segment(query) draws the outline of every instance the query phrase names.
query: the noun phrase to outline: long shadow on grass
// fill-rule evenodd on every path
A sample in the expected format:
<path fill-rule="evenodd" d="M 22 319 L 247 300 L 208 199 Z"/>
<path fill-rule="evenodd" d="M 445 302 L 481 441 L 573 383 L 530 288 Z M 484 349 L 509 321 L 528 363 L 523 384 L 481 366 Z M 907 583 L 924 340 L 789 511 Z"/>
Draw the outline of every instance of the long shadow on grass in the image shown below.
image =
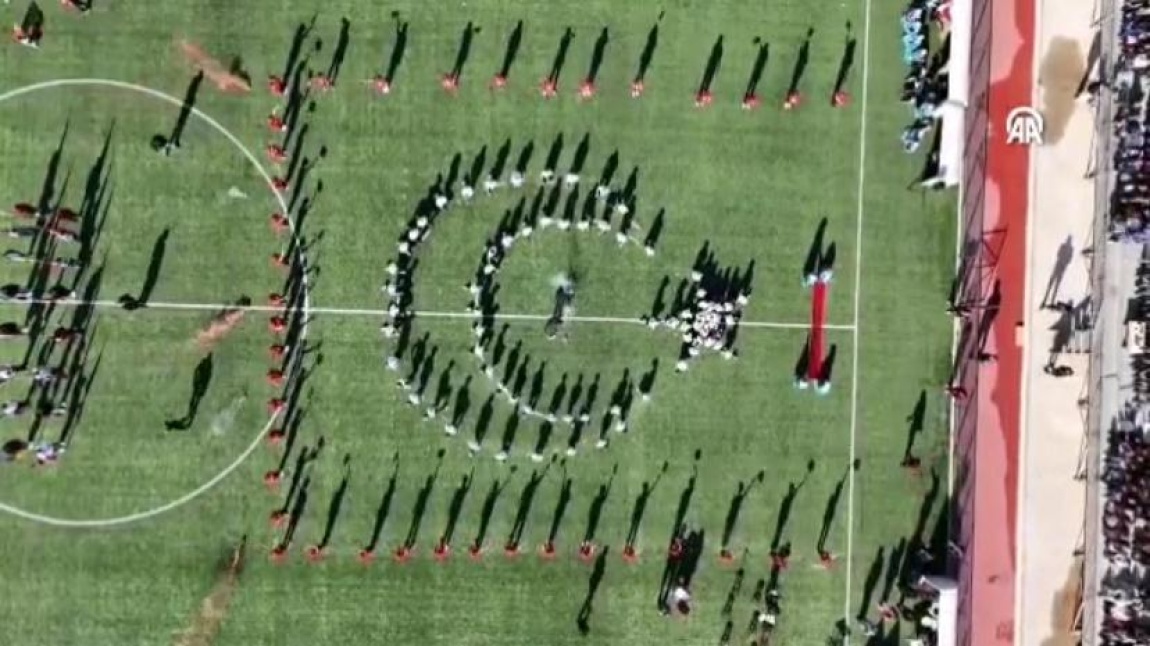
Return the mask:
<path fill-rule="evenodd" d="M 691 467 L 691 474 L 686 485 L 680 494 L 679 501 L 676 510 L 670 534 L 669 544 L 674 542 L 679 535 L 680 531 L 690 507 L 691 502 L 696 488 L 698 476 L 698 468 L 702 453 L 701 450 L 695 450 L 694 457 Z"/>
<path fill-rule="evenodd" d="M 511 414 L 507 419 L 501 439 L 500 451 L 497 456 L 501 459 L 506 459 L 514 445 L 515 441 L 521 421 L 521 417 L 517 414 Z"/>
<path fill-rule="evenodd" d="M 570 46 L 574 38 L 574 30 L 568 26 L 562 35 L 555 55 L 546 79 L 550 82 L 557 85 L 564 67 Z"/>
<path fill-rule="evenodd" d="M 209 353 L 198 362 L 193 372 L 192 389 L 185 415 L 177 419 L 171 419 L 165 422 L 166 429 L 170 431 L 181 431 L 188 430 L 192 425 L 197 417 L 200 406 L 211 382 L 214 370 L 213 354 Z"/>
<path fill-rule="evenodd" d="M 852 469 L 857 470 L 859 464 L 857 460 L 855 463 L 848 465 L 846 471 L 836 483 L 827 501 L 823 514 L 821 527 L 816 544 L 816 550 L 820 555 L 826 552 L 826 544 L 836 516 L 839 503 L 846 483 Z"/>
<path fill-rule="evenodd" d="M 587 159 L 589 155 L 590 145 L 590 133 L 586 133 L 577 145 L 569 172 L 574 175 L 580 175 L 585 167 Z"/>
<path fill-rule="evenodd" d="M 744 94 L 744 100 L 748 99 L 757 95 L 757 88 L 764 72 L 769 58 L 769 43 L 756 38 L 757 52 Z"/>
<path fill-rule="evenodd" d="M 595 42 L 587 74 L 584 81 L 590 84 L 594 84 L 598 76 L 605 56 L 606 48 L 610 40 L 608 27 L 604 27 Z"/>
<path fill-rule="evenodd" d="M 278 480 L 288 466 L 288 462 L 298 441 L 303 422 L 307 415 L 308 406 L 300 404 L 289 410 L 290 414 L 282 417 L 282 426 L 269 432 L 270 438 L 282 438 L 283 446 L 281 457 L 276 469 L 267 476 L 269 480 Z M 309 389 L 307 399 L 309 403 L 313 392 Z"/>
<path fill-rule="evenodd" d="M 181 147 L 183 135 L 198 98 L 199 92 L 205 77 L 205 73 L 201 70 L 194 75 L 189 83 L 176 120 L 171 131 L 166 137 L 161 134 L 154 135 L 152 139 L 152 146 L 154 150 L 168 154 L 173 150 Z"/>
<path fill-rule="evenodd" d="M 560 530 L 564 517 L 572 496 L 572 490 L 573 480 L 567 475 L 565 463 L 562 468 L 562 481 L 559 494 L 549 527 L 546 541 L 543 547 L 544 555 L 552 555 L 556 552 L 554 544 Z"/>
<path fill-rule="evenodd" d="M 771 554 L 777 553 L 783 546 L 783 537 L 798 494 L 807 482 L 815 467 L 815 460 L 810 460 L 807 464 L 802 478 L 796 482 L 788 483 L 788 490 L 781 501 L 770 546 Z"/>
<path fill-rule="evenodd" d="M 452 494 L 448 508 L 448 514 L 445 528 L 439 540 L 440 545 L 449 546 L 452 542 L 457 524 L 462 512 L 464 504 L 473 484 L 474 467 L 470 472 L 462 478 L 460 483 Z"/>
<path fill-rule="evenodd" d="M 798 92 L 810 60 L 810 53 L 811 43 L 814 33 L 814 29 L 808 29 L 805 37 L 798 50 L 790 81 L 788 88 L 788 96 Z"/>
<path fill-rule="evenodd" d="M 81 269 L 75 277 L 74 285 L 78 285 L 83 280 L 83 276 L 92 261 L 109 212 L 113 193 L 110 183 L 111 171 L 110 149 L 115 126 L 114 122 L 107 131 L 101 151 L 93 164 L 89 169 L 85 182 L 83 197 L 78 211 L 80 218 L 79 240 L 80 248 L 77 259 Z"/>
<path fill-rule="evenodd" d="M 630 518 L 630 524 L 625 543 L 626 547 L 633 548 L 638 539 L 638 535 L 647 507 L 650 497 L 669 468 L 669 462 L 665 461 L 653 481 L 642 483 L 640 492 L 635 501 Z"/>
<path fill-rule="evenodd" d="M 417 493 L 410 523 L 404 542 L 403 547 L 409 550 L 413 549 L 416 544 L 428 503 L 438 478 L 445 454 L 445 450 L 440 450 L 437 455 L 437 459 L 433 471 L 425 480 L 423 485 Z"/>
<path fill-rule="evenodd" d="M 287 516 L 286 527 L 278 543 L 273 549 L 277 552 L 284 552 L 292 543 L 303 515 L 307 508 L 310 496 L 310 486 L 311 482 L 310 475 L 303 477 Z"/>
<path fill-rule="evenodd" d="M 582 540 L 582 545 L 587 545 L 593 543 L 596 537 L 603 510 L 612 489 L 614 480 L 618 471 L 617 463 L 613 468 L 611 474 L 606 483 L 601 484 L 588 509 L 587 525 Z"/>
<path fill-rule="evenodd" d="M 516 59 L 522 42 L 524 23 L 521 19 L 511 32 L 508 39 L 503 59 L 497 74 L 496 78 L 506 82 Z"/>
<path fill-rule="evenodd" d="M 853 35 L 853 31 L 848 21 L 843 54 L 837 71 L 833 88 L 833 93 L 837 94 L 843 91 L 853 66 L 857 47 L 857 40 Z"/>
<path fill-rule="evenodd" d="M 394 42 L 388 60 L 384 78 L 388 84 L 393 82 L 398 72 L 404 57 L 407 44 L 409 23 L 400 19 L 398 11 L 392 11 L 392 18 L 395 23 L 395 31 Z"/>
<path fill-rule="evenodd" d="M 510 156 L 512 145 L 511 139 L 507 138 L 496 152 L 494 160 L 488 176 L 493 181 L 499 181 L 506 169 Z"/>
<path fill-rule="evenodd" d="M 337 38 L 337 42 L 326 76 L 334 85 L 337 81 L 343 64 L 346 58 L 348 48 L 350 44 L 350 31 L 351 23 L 346 17 L 342 17 L 340 31 Z"/>
<path fill-rule="evenodd" d="M 78 420 L 77 412 L 83 409 L 83 402 L 89 391 L 98 366 L 88 366 L 96 325 L 89 325 L 82 329 L 61 328 L 53 332 L 51 339 L 41 347 L 37 361 L 38 366 L 58 366 L 68 378 L 54 380 L 46 384 L 33 383 L 24 401 L 30 402 L 35 398 L 35 410 L 29 433 L 30 442 L 39 437 L 40 429 L 45 422 L 63 418 L 66 425 L 70 422 L 73 427 Z M 62 356 L 54 362 L 52 355 L 59 346 L 63 348 Z M 67 441 L 64 435 L 71 427 L 62 430 L 60 442 Z M 85 370 L 90 367 L 91 371 L 85 374 Z"/>
<path fill-rule="evenodd" d="M 721 609 L 721 615 L 725 617 L 730 616 L 740 593 L 745 579 L 745 569 L 740 567 L 736 572 L 727 596 L 725 601 Z"/>
<path fill-rule="evenodd" d="M 588 590 L 577 616 L 577 627 L 581 634 L 587 634 L 590 630 L 589 622 L 592 611 L 592 605 L 595 597 L 601 585 L 605 572 L 607 555 L 609 551 L 609 547 L 605 547 L 597 554 L 589 579 Z"/>
<path fill-rule="evenodd" d="M 277 524 L 282 519 L 286 518 L 299 494 L 306 486 L 309 476 L 309 467 L 320 455 L 325 445 L 324 437 L 319 437 L 314 447 L 303 446 L 297 455 L 294 467 L 291 471 L 291 480 L 285 496 L 282 505 L 272 512 L 272 521 Z"/>
<path fill-rule="evenodd" d="M 378 546 L 387 520 L 389 516 L 397 485 L 400 464 L 398 451 L 393 455 L 393 470 L 376 511 L 371 534 L 366 544 L 361 551 L 361 558 L 371 555 Z"/>
<path fill-rule="evenodd" d="M 908 424 L 907 435 L 901 464 L 904 466 L 911 466 L 913 462 L 918 461 L 913 454 L 914 443 L 917 437 L 923 430 L 925 422 L 925 415 L 927 403 L 927 393 L 924 388 L 919 394 L 911 414 L 907 416 L 906 420 Z"/>
<path fill-rule="evenodd" d="M 501 481 L 497 478 L 493 483 L 487 494 L 481 507 L 480 522 L 476 535 L 469 548 L 472 555 L 477 556 L 481 554 L 484 548 L 484 544 L 491 520 L 500 497 L 510 481 L 515 471 L 514 465 L 509 475 Z"/>
<path fill-rule="evenodd" d="M 125 309 L 132 310 L 146 307 L 158 282 L 161 269 L 166 252 L 167 242 L 171 232 L 170 228 L 165 228 L 156 239 L 153 246 L 142 287 L 137 295 L 124 294 L 118 300 Z"/>
<path fill-rule="evenodd" d="M 872 600 L 882 574 L 885 561 L 885 547 L 879 547 L 869 567 L 864 581 L 861 600 L 857 617 L 861 621 L 866 620 L 870 610 Z"/>
<path fill-rule="evenodd" d="M 464 179 L 465 185 L 474 187 L 478 183 L 486 163 L 488 148 L 485 144 L 480 149 L 475 156 Z"/>
<path fill-rule="evenodd" d="M 722 60 L 724 48 L 723 43 L 724 39 L 721 34 L 717 39 L 712 48 L 710 53 L 697 91 L 697 95 L 702 95 L 710 92 L 714 81 L 720 68 Z"/>
<path fill-rule="evenodd" d="M 472 404 L 470 388 L 472 376 L 468 375 L 462 384 L 457 388 L 452 409 L 450 420 L 446 429 L 449 435 L 453 435 L 457 433 L 459 428 L 463 425 Z"/>
<path fill-rule="evenodd" d="M 760 471 L 750 483 L 739 481 L 736 491 L 731 500 L 725 520 L 720 546 L 721 555 L 726 558 L 730 558 L 729 546 L 743 506 L 747 497 L 757 483 L 761 483 L 765 477 L 765 471 Z"/>
<path fill-rule="evenodd" d="M 518 551 L 538 489 L 553 463 L 548 463 L 541 471 L 533 471 L 528 481 L 524 486 L 520 496 L 512 527 L 504 548 L 509 552 Z"/>
<path fill-rule="evenodd" d="M 40 193 L 37 200 L 37 217 L 49 216 L 52 212 L 52 205 L 58 199 L 57 184 L 65 146 L 70 128 L 70 122 L 66 121 L 56 148 L 52 152 L 47 165 Z"/>
<path fill-rule="evenodd" d="M 664 14 L 661 12 L 656 22 L 649 31 L 642 51 L 640 56 L 636 73 L 633 80 L 634 85 L 642 84 L 648 72 L 658 45 L 659 25 Z"/>
<path fill-rule="evenodd" d="M 350 462 L 351 455 L 347 454 L 343 460 L 344 472 L 340 482 L 331 499 L 323 533 L 319 542 L 315 547 L 319 550 L 323 550 L 328 546 L 333 536 L 335 527 L 345 498 L 351 475 Z"/>
<path fill-rule="evenodd" d="M 906 558 L 908 542 L 903 537 L 890 552 L 886 568 L 886 571 L 879 599 L 879 604 L 884 604 L 888 603 L 898 581 L 900 572 L 902 571 L 902 564 Z"/>
<path fill-rule="evenodd" d="M 73 438 L 77 428 L 83 417 L 88 397 L 96 380 L 102 360 L 104 348 L 103 343 L 89 369 L 87 356 L 94 344 L 89 340 L 83 352 L 82 369 L 74 372 L 75 378 L 70 382 L 67 394 L 67 410 L 59 438 L 60 443 L 69 443 Z"/>
<path fill-rule="evenodd" d="M 480 28 L 476 26 L 472 22 L 468 22 L 461 33 L 459 45 L 453 65 L 448 75 L 452 79 L 458 84 L 461 79 L 466 64 L 470 56 L 475 35 L 480 32 Z"/>
<path fill-rule="evenodd" d="M 292 74 L 296 69 L 301 57 L 303 49 L 303 45 L 314 28 L 318 14 L 314 14 L 308 23 L 299 23 L 294 31 L 290 47 L 286 57 L 281 78 L 286 80 L 291 78 Z"/>

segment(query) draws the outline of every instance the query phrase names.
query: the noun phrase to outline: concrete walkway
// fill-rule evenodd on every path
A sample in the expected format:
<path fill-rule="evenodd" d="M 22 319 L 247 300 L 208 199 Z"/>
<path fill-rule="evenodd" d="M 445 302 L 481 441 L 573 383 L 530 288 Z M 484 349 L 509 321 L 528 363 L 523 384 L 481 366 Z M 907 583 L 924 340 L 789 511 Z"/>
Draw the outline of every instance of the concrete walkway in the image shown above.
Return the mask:
<path fill-rule="evenodd" d="M 1036 22 L 1035 95 L 1033 103 L 1046 117 L 1047 143 L 1032 152 L 1025 326 L 1020 329 L 1024 352 L 1018 538 L 1015 645 L 1030 646 L 1070 644 L 1079 572 L 1074 553 L 1079 546 L 1085 512 L 1085 485 L 1075 480 L 1084 434 L 1084 422 L 1077 402 L 1085 395 L 1089 354 L 1062 353 L 1052 358 L 1058 365 L 1071 367 L 1075 375 L 1058 379 L 1044 372 L 1057 336 L 1073 345 L 1077 340 L 1057 331 L 1068 315 L 1042 307 L 1045 301 L 1081 304 L 1089 292 L 1089 267 L 1082 251 L 1095 243 L 1090 237 L 1095 207 L 1093 181 L 1085 177 L 1093 151 L 1094 114 L 1084 99 L 1074 100 L 1073 93 L 1087 64 L 1092 38 L 1093 3 L 1067 0 L 1040 0 Z"/>

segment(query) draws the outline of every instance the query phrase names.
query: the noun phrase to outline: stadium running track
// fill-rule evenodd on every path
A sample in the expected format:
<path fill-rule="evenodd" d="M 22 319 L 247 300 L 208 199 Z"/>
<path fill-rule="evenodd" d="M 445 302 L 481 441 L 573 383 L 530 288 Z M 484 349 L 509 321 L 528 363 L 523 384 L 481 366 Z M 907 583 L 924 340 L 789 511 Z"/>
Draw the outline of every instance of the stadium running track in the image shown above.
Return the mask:
<path fill-rule="evenodd" d="M 969 632 L 960 644 L 987 645 L 1012 643 L 1014 636 L 1019 473 L 1023 352 L 1016 339 L 1016 326 L 1024 320 L 1030 152 L 1026 146 L 1006 146 L 1005 130 L 1008 113 L 1015 107 L 1032 105 L 1036 3 L 1032 0 L 992 1 L 993 26 L 988 115 L 989 139 L 986 171 L 984 232 L 1003 231 L 995 276 L 1001 281 L 1001 306 L 989 332 L 988 350 L 997 353 L 997 361 L 980 365 L 977 440 L 975 444 L 976 474 L 973 546 L 968 545 L 966 557 L 973 559 L 971 616 L 961 618 Z"/>

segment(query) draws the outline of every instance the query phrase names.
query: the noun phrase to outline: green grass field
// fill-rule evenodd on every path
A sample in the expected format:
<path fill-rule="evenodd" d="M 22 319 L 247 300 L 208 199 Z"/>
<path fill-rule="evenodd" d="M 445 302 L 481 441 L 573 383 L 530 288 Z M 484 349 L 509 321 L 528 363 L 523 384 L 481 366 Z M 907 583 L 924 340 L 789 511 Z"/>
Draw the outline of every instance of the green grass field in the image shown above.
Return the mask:
<path fill-rule="evenodd" d="M 898 146 L 908 109 L 900 103 L 899 2 L 874 2 L 867 22 L 862 1 L 749 3 L 742 0 L 544 3 L 510 0 L 374 5 L 347 1 L 96 3 L 83 18 L 47 2 L 46 37 L 39 52 L 11 44 L 0 49 L 2 92 L 57 79 L 111 79 L 182 97 L 192 73 L 173 42 L 185 38 L 224 60 L 239 55 L 255 86 L 249 96 L 224 95 L 206 84 L 195 104 L 264 160 L 266 117 L 276 104 L 262 81 L 282 69 L 295 26 L 322 9 L 306 53 L 317 70 L 327 67 L 343 15 L 351 21 L 351 42 L 336 90 L 317 97 L 303 148 L 317 161 L 308 184 L 324 183 L 301 231 L 314 267 L 308 337 L 322 357 L 304 388 L 306 412 L 296 446 L 326 443 L 311 472 L 310 497 L 286 564 L 273 564 L 266 555 L 278 538 L 267 517 L 283 500 L 260 483 L 281 452 L 262 443 L 230 476 L 202 496 L 157 517 L 109 528 L 62 528 L 0 516 L 0 610 L 10 645 L 399 643 L 420 644 L 717 643 L 727 620 L 720 610 L 740 564 L 747 576 L 734 608 L 732 642 L 745 638 L 755 581 L 767 577 L 769 545 L 783 495 L 815 460 L 785 529 L 796 555 L 781 580 L 784 597 L 778 644 L 821 644 L 837 620 L 858 612 L 875 555 L 913 534 L 929 484 L 899 469 L 910 412 L 927 391 L 927 425 L 914 450 L 946 481 L 946 412 L 941 390 L 948 368 L 951 325 L 942 312 L 954 258 L 954 199 L 904 190 L 923 162 Z M 778 325 L 743 328 L 738 362 L 705 357 L 684 374 L 674 374 L 675 335 L 617 322 L 575 322 L 567 345 L 544 340 L 539 321 L 508 320 L 507 338 L 547 365 L 546 400 L 561 377 L 603 375 L 602 403 L 625 369 L 637 376 L 657 357 L 661 367 L 651 403 L 636 403 L 629 430 L 600 452 L 589 438 L 564 465 L 574 492 L 558 536 L 560 558 L 544 563 L 532 552 L 546 536 L 564 476 L 556 462 L 533 499 L 524 539 L 528 553 L 511 562 L 500 552 L 535 464 L 527 458 L 540 424 L 523 421 L 509 462 L 491 459 L 511 408 L 498 399 L 482 454 L 469 456 L 475 411 L 455 438 L 410 406 L 383 364 L 389 350 L 379 335 L 382 272 L 417 202 L 458 153 L 465 171 L 482 147 L 535 145 L 532 182 L 551 143 L 563 134 L 563 170 L 581 138 L 589 134 L 588 179 L 617 150 L 622 178 L 638 167 L 637 214 L 641 226 L 665 208 L 666 228 L 653 258 L 590 233 L 543 232 L 513 248 L 501 276 L 503 314 L 547 315 L 553 276 L 579 263 L 579 316 L 634 319 L 648 309 L 662 277 L 683 278 L 705 240 L 725 266 L 756 265 L 747 321 Z M 84 285 L 101 303 L 140 290 L 157 235 L 170 233 L 153 300 L 158 304 L 221 305 L 245 293 L 260 303 L 284 281 L 267 259 L 280 248 L 267 223 L 277 204 L 261 175 L 227 138 L 193 115 L 178 153 L 166 158 L 148 149 L 151 135 L 171 128 L 179 107 L 133 90 L 90 84 L 37 90 L 0 101 L 0 201 L 34 202 L 65 127 L 58 191 L 75 206 L 110 130 L 108 213 Z M 70 519 L 115 518 L 162 506 L 210 480 L 246 450 L 266 425 L 268 313 L 256 311 L 212 350 L 212 378 L 195 422 L 187 432 L 165 432 L 164 420 L 183 415 L 202 350 L 194 340 L 213 312 L 159 307 L 132 312 L 96 306 L 89 343 L 100 364 L 66 456 L 52 469 L 0 468 L 0 502 L 39 514 Z M 414 296 L 421 311 L 461 313 L 484 238 L 530 188 L 518 194 L 508 188 L 449 210 L 421 251 Z M 792 389 L 792 371 L 811 307 L 800 269 L 820 219 L 838 251 L 827 339 L 838 347 L 833 390 L 826 398 Z M 660 617 L 655 602 L 671 525 L 697 449 L 702 455 L 686 522 L 706 532 L 705 550 L 692 586 L 697 610 L 685 621 Z M 451 361 L 455 387 L 469 376 L 474 410 L 492 390 L 475 363 L 467 318 L 420 317 L 413 330 L 438 349 L 431 390 Z M 611 547 L 586 638 L 575 627 L 591 568 L 574 557 L 596 492 L 617 466 L 595 540 Z M 197 614 L 219 578 L 218 560 L 246 533 L 251 540 L 247 567 L 217 633 Z M 390 97 L 376 97 L 366 82 L 385 65 L 394 40 L 393 9 L 410 22 L 408 45 Z M 399 566 L 386 556 L 408 533 L 420 487 L 435 468 L 439 449 L 447 450 L 422 518 L 416 558 Z M 815 568 L 815 545 L 827 503 L 853 455 L 861 461 L 836 506 L 827 546 L 840 557 L 831 572 Z M 352 474 L 325 561 L 308 564 L 303 550 L 321 536 L 346 454 Z M 719 541 L 735 487 L 762 471 L 734 526 L 731 548 L 746 558 L 734 567 L 718 562 Z M 429 556 L 461 477 L 473 471 L 448 563 Z M 828 104 L 849 21 L 860 44 L 847 85 L 855 100 L 844 110 Z M 543 101 L 536 90 L 566 26 L 576 30 L 556 100 Z M 455 98 L 438 87 L 468 20 L 480 27 Z M 374 565 L 357 562 L 395 464 L 399 455 L 395 491 Z M 800 110 L 779 109 L 806 29 L 815 29 Z M 619 558 L 636 498 L 668 462 L 643 516 L 635 565 Z M 472 563 L 463 548 L 477 533 L 484 498 L 495 481 L 508 482 L 491 516 L 484 562 Z M 593 102 L 579 102 L 574 93 L 602 27 L 611 34 Z M 755 36 L 771 43 L 758 111 L 738 107 L 755 55 Z M 495 95 L 486 86 L 519 19 L 525 35 L 507 90 Z M 633 101 L 627 90 L 649 30 L 665 8 L 644 97 Z M 710 109 L 696 110 L 692 97 L 717 36 L 725 49 Z M 245 390 L 249 396 L 222 434 L 211 429 Z M 3 438 L 26 436 L 27 419 L 3 420 Z M 3 282 L 26 282 L 28 265 L 5 264 Z M 27 344 L 0 346 L 0 362 L 19 363 Z M 48 325 L 67 324 L 77 306 L 59 305 Z M 0 320 L 22 320 L 24 306 L 0 305 Z M 23 2 L 2 8 L 10 23 L 19 21 Z M 548 449 L 562 448 L 568 431 L 560 424 Z M 5 399 L 20 399 L 27 385 L 13 382 Z M 199 629 L 203 641 L 177 640 Z"/>

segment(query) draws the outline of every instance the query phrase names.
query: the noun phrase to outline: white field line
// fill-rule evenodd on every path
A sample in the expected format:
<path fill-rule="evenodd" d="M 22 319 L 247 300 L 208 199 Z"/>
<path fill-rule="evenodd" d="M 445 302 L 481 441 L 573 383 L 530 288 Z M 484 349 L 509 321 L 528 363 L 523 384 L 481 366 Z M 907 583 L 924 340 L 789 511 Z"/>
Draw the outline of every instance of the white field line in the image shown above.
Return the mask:
<path fill-rule="evenodd" d="M 853 536 L 855 528 L 855 495 L 856 475 L 853 467 L 857 454 L 859 385 L 861 380 L 859 370 L 860 361 L 859 340 L 863 259 L 863 239 L 865 203 L 868 110 L 870 71 L 870 49 L 872 0 L 864 0 L 863 39 L 860 109 L 860 138 L 858 158 L 857 197 L 857 210 L 855 240 L 855 268 L 853 297 L 852 364 L 850 393 L 849 456 L 847 498 L 847 536 L 844 563 L 846 572 L 843 620 L 849 622 L 852 608 Z M 844 642 L 850 644 L 849 632 Z"/>
<path fill-rule="evenodd" d="M 118 517 L 106 518 L 72 519 L 54 517 L 24 510 L 0 501 L 0 511 L 35 522 L 56 527 L 89 528 L 120 526 L 149 519 L 179 508 L 207 493 L 239 468 L 260 446 L 264 438 L 277 420 L 277 416 L 272 415 L 241 454 L 220 472 L 195 489 L 174 500 L 154 508 Z M 79 86 L 107 86 L 141 93 L 176 106 L 182 106 L 185 101 L 148 87 L 120 81 L 95 78 L 51 80 L 15 89 L 0 95 L 0 103 L 36 91 L 58 87 Z M 271 176 L 255 154 L 239 140 L 237 136 L 213 118 L 192 106 L 191 113 L 201 119 L 232 143 L 244 156 L 261 176 L 284 214 L 290 211 L 284 197 L 274 189 Z M 310 298 L 307 273 L 308 260 L 301 250 L 300 259 L 304 271 L 302 276 L 304 309 L 310 309 Z M 94 301 L 87 304 L 97 307 L 120 307 L 115 301 Z M 221 305 L 182 306 L 182 309 L 219 310 Z M 301 338 L 307 338 L 310 323 L 305 319 L 300 332 Z M 56 304 L 77 306 L 85 303 L 75 300 L 60 300 Z M 298 237 L 294 218 L 289 220 L 292 238 Z M 24 305 L 38 301 L 19 301 Z M 39 304 L 48 304 L 43 299 Z"/>
<path fill-rule="evenodd" d="M 234 307 L 222 304 L 163 302 L 149 302 L 145 309 L 176 311 L 214 312 L 226 308 L 252 312 L 283 313 L 290 310 L 282 306 L 264 305 L 251 305 L 243 307 Z M 88 306 L 99 308 L 122 309 L 118 301 L 101 300 L 87 301 L 67 299 L 55 300 L 14 300 L 7 305 L 50 304 L 72 307 Z M 388 311 L 381 309 L 341 308 L 337 307 L 303 307 L 305 313 L 355 317 L 353 316 L 384 318 Z M 569 316 L 566 321 L 578 323 L 622 324 L 645 325 L 638 318 L 595 316 Z M 738 325 L 748 328 L 773 329 L 809 329 L 809 322 L 743 321 Z M 415 318 L 442 319 L 460 319 L 475 320 L 475 315 L 466 312 L 414 311 Z M 522 321 L 547 321 L 550 315 L 532 314 L 499 313 L 493 317 L 497 320 Z M 854 325 L 844 325 L 826 324 L 825 328 L 830 330 L 853 331 Z"/>

